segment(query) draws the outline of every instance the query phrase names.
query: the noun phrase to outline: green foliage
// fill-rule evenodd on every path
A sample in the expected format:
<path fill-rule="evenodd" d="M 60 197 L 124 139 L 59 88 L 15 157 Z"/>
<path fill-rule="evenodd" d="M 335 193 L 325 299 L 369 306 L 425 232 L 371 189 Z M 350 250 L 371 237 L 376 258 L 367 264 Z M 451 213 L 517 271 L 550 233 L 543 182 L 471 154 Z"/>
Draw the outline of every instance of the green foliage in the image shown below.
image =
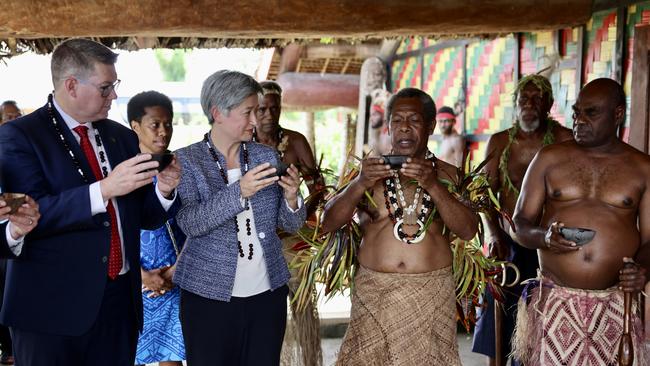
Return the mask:
<path fill-rule="evenodd" d="M 174 82 L 185 81 L 186 72 L 185 59 L 185 50 L 179 49 L 172 50 L 166 49 L 155 49 L 155 56 L 159 64 L 162 73 L 164 81 L 170 81 Z"/>

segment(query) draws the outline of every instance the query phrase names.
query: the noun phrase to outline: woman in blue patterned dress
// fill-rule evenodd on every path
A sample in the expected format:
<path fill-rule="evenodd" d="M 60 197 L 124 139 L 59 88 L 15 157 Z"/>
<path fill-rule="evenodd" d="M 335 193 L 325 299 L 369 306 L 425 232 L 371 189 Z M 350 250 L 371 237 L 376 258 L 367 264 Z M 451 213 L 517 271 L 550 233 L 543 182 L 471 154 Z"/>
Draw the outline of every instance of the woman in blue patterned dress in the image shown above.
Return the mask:
<path fill-rule="evenodd" d="M 184 342 L 179 317 L 180 291 L 171 281 L 176 265 L 177 257 L 186 237 L 177 226 L 174 217 L 163 226 L 155 230 L 141 230 L 141 267 L 143 290 L 144 328 L 137 345 L 136 364 L 145 364 L 159 362 L 159 366 L 181 366 L 185 356 Z M 173 110 L 171 100 L 163 94 L 153 91 L 136 94 L 128 103 L 127 114 L 132 128 L 138 136 L 141 151 L 148 153 L 165 153 L 172 138 L 172 122 Z M 169 211 L 173 214 L 174 207 Z"/>

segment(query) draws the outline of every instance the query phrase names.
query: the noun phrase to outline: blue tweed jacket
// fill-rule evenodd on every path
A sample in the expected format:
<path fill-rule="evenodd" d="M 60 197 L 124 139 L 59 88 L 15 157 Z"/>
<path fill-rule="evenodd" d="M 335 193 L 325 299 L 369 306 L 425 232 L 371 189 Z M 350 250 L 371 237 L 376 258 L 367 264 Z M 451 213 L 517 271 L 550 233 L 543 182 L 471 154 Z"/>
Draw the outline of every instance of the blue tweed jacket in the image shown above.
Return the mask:
<path fill-rule="evenodd" d="M 188 240 L 178 260 L 173 280 L 183 289 L 206 298 L 229 302 L 232 292 L 237 264 L 238 250 L 236 228 L 234 217 L 244 210 L 240 201 L 240 187 L 238 182 L 227 187 L 221 176 L 220 172 L 207 147 L 205 142 L 201 141 L 176 151 L 176 155 L 182 167 L 181 181 L 177 189 L 182 205 L 176 217 L 179 227 L 186 233 Z M 293 214 L 284 200 L 282 189 L 279 185 L 274 184 L 259 191 L 250 198 L 259 239 L 262 247 L 272 290 L 285 285 L 291 276 L 282 253 L 282 244 L 276 232 L 278 227 L 289 232 L 295 232 L 304 224 L 306 213 L 304 205 Z M 265 162 L 277 163 L 278 157 L 274 149 L 264 145 L 251 142 L 246 144 L 249 152 L 249 169 Z M 225 157 L 216 150 L 221 165 L 225 168 Z M 245 168 L 242 163 L 242 176 Z M 242 151 L 239 159 L 243 161 Z"/>

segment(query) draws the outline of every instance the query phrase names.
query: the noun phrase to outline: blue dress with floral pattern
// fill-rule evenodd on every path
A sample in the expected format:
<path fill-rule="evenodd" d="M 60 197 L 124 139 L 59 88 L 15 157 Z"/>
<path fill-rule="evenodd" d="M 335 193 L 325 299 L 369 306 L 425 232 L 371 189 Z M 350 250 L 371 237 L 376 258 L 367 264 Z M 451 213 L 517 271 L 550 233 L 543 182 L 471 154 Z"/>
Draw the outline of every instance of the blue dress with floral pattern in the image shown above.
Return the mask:
<path fill-rule="evenodd" d="M 176 285 L 173 289 L 163 295 L 153 298 L 147 297 L 147 293 L 143 293 L 144 327 L 138 341 L 136 357 L 136 364 L 145 364 L 163 361 L 180 361 L 185 360 L 185 353 L 184 342 L 179 318 L 180 290 Z M 155 230 L 141 230 L 141 266 L 145 271 L 172 265 L 178 260 L 176 250 L 180 250 L 186 238 L 177 225 L 174 219 L 170 219 L 167 224 Z M 177 248 L 175 249 L 170 236 L 170 230 L 173 232 Z"/>

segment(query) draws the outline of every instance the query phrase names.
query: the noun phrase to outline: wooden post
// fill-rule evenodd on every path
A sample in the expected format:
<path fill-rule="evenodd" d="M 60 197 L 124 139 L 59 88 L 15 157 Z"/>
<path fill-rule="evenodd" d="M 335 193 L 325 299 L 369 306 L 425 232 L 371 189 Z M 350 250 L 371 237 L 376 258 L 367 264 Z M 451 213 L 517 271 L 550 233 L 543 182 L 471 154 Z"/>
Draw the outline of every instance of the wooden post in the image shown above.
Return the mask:
<path fill-rule="evenodd" d="M 648 108 L 648 102 L 650 95 L 649 65 L 650 61 L 649 53 L 650 49 L 650 26 L 635 28 L 633 51 L 633 69 L 632 90 L 630 110 L 630 135 L 629 144 L 646 153 L 649 153 L 649 126 L 650 118 Z"/>
<path fill-rule="evenodd" d="M 316 156 L 315 151 L 315 129 L 314 114 L 316 114 L 312 111 L 308 111 L 310 112 L 305 112 L 306 135 L 306 138 L 311 148 L 313 154 Z"/>

